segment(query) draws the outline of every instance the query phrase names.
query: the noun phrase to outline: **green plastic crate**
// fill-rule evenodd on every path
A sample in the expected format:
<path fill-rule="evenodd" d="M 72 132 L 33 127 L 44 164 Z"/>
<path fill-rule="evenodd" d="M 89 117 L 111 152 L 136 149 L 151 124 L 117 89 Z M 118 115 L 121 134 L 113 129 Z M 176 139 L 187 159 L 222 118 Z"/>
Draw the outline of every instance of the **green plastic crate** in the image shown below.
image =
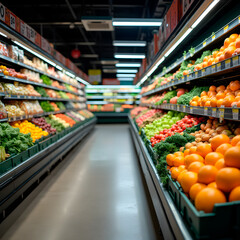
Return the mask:
<path fill-rule="evenodd" d="M 18 154 L 16 155 L 11 158 L 12 162 L 12 166 L 15 167 L 21 163 L 22 163 L 22 159 L 21 154 Z"/>
<path fill-rule="evenodd" d="M 37 144 L 29 148 L 28 149 L 28 156 L 31 157 L 39 152 L 39 145 Z"/>
<path fill-rule="evenodd" d="M 49 138 L 41 142 L 39 142 L 39 147 L 40 151 L 41 151 L 48 147 L 51 143 L 51 138 Z"/>
<path fill-rule="evenodd" d="M 1 175 L 7 172 L 11 169 L 13 168 L 12 161 L 12 159 L 10 158 L 6 159 L 5 161 L 1 162 L 0 163 L 0 175 Z"/>
<path fill-rule="evenodd" d="M 168 185 L 168 191 L 185 222 L 187 226 L 192 234 L 194 239 L 239 239 L 240 229 L 240 201 L 236 202 L 230 202 L 222 204 L 216 204 L 212 213 L 205 213 L 202 211 L 197 211 L 195 207 L 188 197 L 180 190 L 180 186 L 177 182 L 173 182 L 170 177 Z"/>
<path fill-rule="evenodd" d="M 28 150 L 24 151 L 19 154 L 21 156 L 21 160 L 22 162 L 26 161 L 29 157 L 29 155 Z"/>

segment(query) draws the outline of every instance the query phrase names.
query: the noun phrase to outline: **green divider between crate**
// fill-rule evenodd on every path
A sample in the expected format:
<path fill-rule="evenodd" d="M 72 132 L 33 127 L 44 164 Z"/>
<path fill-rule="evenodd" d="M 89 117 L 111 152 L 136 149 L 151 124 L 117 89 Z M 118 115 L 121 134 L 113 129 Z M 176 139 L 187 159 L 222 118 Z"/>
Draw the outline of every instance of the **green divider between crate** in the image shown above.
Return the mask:
<path fill-rule="evenodd" d="M 11 169 L 13 168 L 12 159 L 13 158 L 7 158 L 9 159 L 4 160 L 6 161 L 0 162 L 0 175 L 1 175 L 7 172 Z"/>

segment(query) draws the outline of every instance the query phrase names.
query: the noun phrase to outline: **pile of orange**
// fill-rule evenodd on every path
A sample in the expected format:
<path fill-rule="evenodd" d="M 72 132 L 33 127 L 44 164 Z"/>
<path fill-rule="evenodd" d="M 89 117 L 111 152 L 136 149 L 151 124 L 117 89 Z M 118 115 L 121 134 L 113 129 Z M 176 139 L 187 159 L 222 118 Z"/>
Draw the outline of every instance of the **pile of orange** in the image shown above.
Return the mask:
<path fill-rule="evenodd" d="M 206 56 L 203 60 L 203 62 L 195 65 L 194 71 L 196 71 L 206 67 L 211 66 L 211 65 L 224 60 L 231 57 L 235 54 L 237 54 L 236 55 L 240 53 L 240 35 L 236 34 L 232 34 L 227 38 L 225 39 L 224 44 L 220 49 L 219 51 L 215 51 L 211 54 L 213 55 Z"/>
<path fill-rule="evenodd" d="M 214 137 L 210 144 L 203 143 L 185 150 L 184 152 L 177 152 L 167 155 L 166 160 L 171 173 L 171 177 L 179 182 L 183 190 L 195 204 L 196 209 L 207 213 L 212 212 L 215 204 L 235 201 L 240 201 L 240 135 L 235 136 L 231 141 L 227 135 L 221 134 Z"/>
<path fill-rule="evenodd" d="M 237 106 L 235 107 L 240 107 L 240 81 L 236 80 L 237 81 L 232 81 L 226 88 L 224 85 L 218 86 L 220 87 L 212 86 L 210 87 L 208 92 L 204 91 L 202 92 L 200 97 L 197 96 L 193 97 L 190 103 L 191 106 L 212 107 L 222 107 L 220 106 L 228 107 L 232 107 Z"/>

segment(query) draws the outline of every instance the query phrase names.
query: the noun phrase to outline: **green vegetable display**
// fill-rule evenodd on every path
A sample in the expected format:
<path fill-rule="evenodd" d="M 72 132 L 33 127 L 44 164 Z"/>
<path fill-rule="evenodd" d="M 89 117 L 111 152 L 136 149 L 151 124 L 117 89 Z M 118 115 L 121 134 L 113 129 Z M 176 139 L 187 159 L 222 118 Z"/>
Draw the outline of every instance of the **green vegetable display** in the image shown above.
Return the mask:
<path fill-rule="evenodd" d="M 40 104 L 44 112 L 53 112 L 54 111 L 54 107 L 51 105 L 49 101 L 41 101 Z"/>
<path fill-rule="evenodd" d="M 48 85 L 52 85 L 52 80 L 48 77 L 45 75 L 41 75 L 41 77 L 40 77 L 43 81 L 44 84 Z"/>
<path fill-rule="evenodd" d="M 69 99 L 69 98 L 65 92 L 59 91 L 59 96 L 60 94 L 61 98 L 65 99 Z"/>
<path fill-rule="evenodd" d="M 180 96 L 177 100 L 177 104 L 189 105 L 190 102 L 194 96 L 199 96 L 200 98 L 201 93 L 204 91 L 208 91 L 209 89 L 209 87 L 194 87 L 191 91 Z"/>
<path fill-rule="evenodd" d="M 47 93 L 46 94 L 46 90 L 42 87 L 37 86 L 36 88 L 35 86 L 35 90 L 43 97 L 49 97 Z"/>
<path fill-rule="evenodd" d="M 66 109 L 65 105 L 61 102 L 56 102 L 56 104 L 60 110 L 65 110 Z"/>
<path fill-rule="evenodd" d="M 177 96 L 177 91 L 176 90 L 172 90 L 174 91 L 167 92 L 163 98 L 158 102 L 157 101 L 156 105 L 160 105 L 166 100 L 168 104 L 170 100 L 170 99 L 176 96 Z"/>
<path fill-rule="evenodd" d="M 0 146 L 3 146 L 5 149 L 6 153 L 11 154 L 16 154 L 29 149 L 27 148 L 34 145 L 30 133 L 29 134 L 25 134 L 21 133 L 20 132 L 19 128 L 14 128 L 7 123 L 1 123 L 0 126 Z"/>
<path fill-rule="evenodd" d="M 56 129 L 57 132 L 60 132 L 64 130 L 65 128 L 62 124 L 57 121 L 52 119 L 49 117 L 45 117 L 46 122 L 51 125 L 51 127 Z"/>

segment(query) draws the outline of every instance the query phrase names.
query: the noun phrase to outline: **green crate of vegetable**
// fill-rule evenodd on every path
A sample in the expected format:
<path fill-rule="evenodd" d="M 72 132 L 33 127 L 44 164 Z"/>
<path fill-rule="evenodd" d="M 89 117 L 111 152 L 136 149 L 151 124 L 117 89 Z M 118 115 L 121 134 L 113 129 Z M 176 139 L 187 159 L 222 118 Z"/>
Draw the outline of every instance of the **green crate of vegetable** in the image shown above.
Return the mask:
<path fill-rule="evenodd" d="M 53 144 L 58 141 L 58 136 L 59 135 L 55 134 L 51 137 L 51 144 Z"/>
<path fill-rule="evenodd" d="M 15 167 L 21 163 L 22 163 L 22 159 L 21 154 L 18 154 L 16 155 L 11 158 L 12 162 L 12 166 Z"/>
<path fill-rule="evenodd" d="M 33 146 L 28 149 L 28 156 L 31 157 L 39 152 L 39 145 L 37 144 Z"/>
<path fill-rule="evenodd" d="M 49 138 L 41 142 L 39 142 L 39 147 L 40 151 L 41 151 L 48 147 L 51 143 L 51 139 Z"/>
<path fill-rule="evenodd" d="M 24 151 L 19 154 L 21 156 L 21 160 L 22 162 L 26 161 L 29 157 L 29 155 L 28 150 Z"/>
<path fill-rule="evenodd" d="M 194 239 L 238 239 L 240 230 L 239 218 L 240 214 L 240 201 L 223 203 L 224 204 L 216 204 L 212 213 L 205 213 L 202 211 L 198 211 L 193 204 L 189 199 L 181 190 L 180 186 L 170 178 L 169 179 L 168 187 L 172 190 L 169 191 L 170 195 L 173 199 L 185 223 L 189 229 Z"/>
<path fill-rule="evenodd" d="M 0 163 L 0 172 L 1 176 L 2 174 L 7 172 L 11 169 L 13 168 L 12 161 L 12 160 L 13 159 L 9 158 L 1 162 Z"/>

